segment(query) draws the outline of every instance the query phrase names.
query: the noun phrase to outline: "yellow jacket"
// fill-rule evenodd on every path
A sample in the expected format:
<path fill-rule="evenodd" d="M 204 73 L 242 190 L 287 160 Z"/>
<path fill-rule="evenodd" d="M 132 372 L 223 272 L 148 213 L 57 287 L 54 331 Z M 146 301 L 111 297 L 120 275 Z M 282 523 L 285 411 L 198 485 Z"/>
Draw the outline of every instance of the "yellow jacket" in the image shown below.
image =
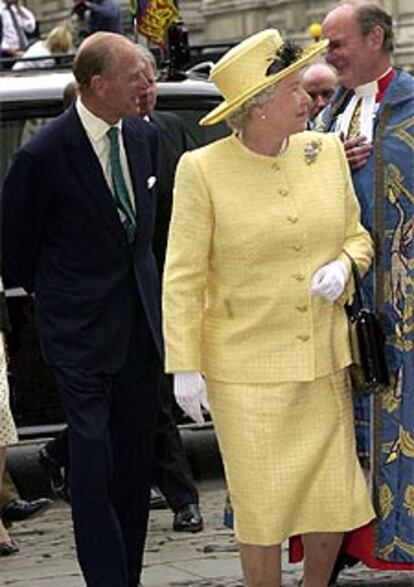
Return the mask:
<path fill-rule="evenodd" d="M 344 249 L 353 257 L 363 273 L 369 265 L 373 253 L 369 235 L 360 223 L 360 211 L 352 186 L 347 162 L 339 140 L 335 135 L 306 132 L 291 136 L 288 148 L 276 157 L 261 156 L 246 148 L 234 135 L 184 155 L 177 169 L 172 216 L 164 275 L 163 314 L 167 372 L 198 370 L 215 380 L 231 382 L 257 382 L 310 381 L 338 370 L 351 363 L 347 319 L 341 302 L 331 303 L 308 294 L 311 277 L 322 265 L 337 259 L 348 262 Z"/>

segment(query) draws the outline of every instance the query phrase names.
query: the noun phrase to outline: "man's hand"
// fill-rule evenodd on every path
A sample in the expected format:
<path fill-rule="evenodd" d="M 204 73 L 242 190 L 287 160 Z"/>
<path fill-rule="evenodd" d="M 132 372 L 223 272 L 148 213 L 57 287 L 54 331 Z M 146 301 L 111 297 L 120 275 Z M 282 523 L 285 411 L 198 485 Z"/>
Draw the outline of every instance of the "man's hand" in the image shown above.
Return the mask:
<path fill-rule="evenodd" d="M 205 382 L 200 373 L 195 371 L 181 372 L 174 374 L 174 393 L 176 401 L 183 411 L 186 414 L 198 424 L 204 423 L 204 417 L 202 413 L 202 407 L 209 411 L 209 406 L 208 402 Z"/>
<path fill-rule="evenodd" d="M 24 52 L 24 51 L 20 49 L 16 49 L 11 48 L 7 49 L 4 49 L 2 50 L 3 56 L 16 57 L 17 57 L 19 58 L 23 56 Z"/>
<path fill-rule="evenodd" d="M 366 136 L 358 135 L 360 136 L 355 136 L 345 139 L 341 135 L 341 139 L 343 142 L 344 148 L 348 163 L 352 171 L 362 168 L 366 163 L 372 151 L 373 147 L 372 143 L 367 142 Z"/>

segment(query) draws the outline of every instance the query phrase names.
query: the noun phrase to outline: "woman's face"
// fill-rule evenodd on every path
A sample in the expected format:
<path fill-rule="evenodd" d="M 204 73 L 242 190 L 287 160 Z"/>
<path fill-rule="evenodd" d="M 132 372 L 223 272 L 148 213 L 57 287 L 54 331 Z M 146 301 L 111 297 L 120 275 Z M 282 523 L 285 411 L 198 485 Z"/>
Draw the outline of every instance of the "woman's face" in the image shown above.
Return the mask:
<path fill-rule="evenodd" d="M 277 84 L 272 98 L 266 102 L 263 106 L 259 107 L 260 113 L 265 115 L 264 119 L 267 124 L 269 129 L 273 129 L 279 134 L 286 136 L 302 131 L 306 129 L 311 101 L 309 96 L 302 86 L 302 75 L 299 70 L 288 75 Z"/>

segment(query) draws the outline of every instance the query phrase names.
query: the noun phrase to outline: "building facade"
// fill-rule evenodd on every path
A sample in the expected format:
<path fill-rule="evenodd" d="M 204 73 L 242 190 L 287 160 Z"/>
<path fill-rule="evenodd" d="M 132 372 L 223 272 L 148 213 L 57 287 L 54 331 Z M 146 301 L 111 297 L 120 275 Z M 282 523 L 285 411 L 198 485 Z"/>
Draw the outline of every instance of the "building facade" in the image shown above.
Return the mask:
<path fill-rule="evenodd" d="M 310 39 L 309 29 L 310 23 L 321 22 L 327 11 L 339 3 L 330 0 L 176 0 L 182 17 L 189 30 L 190 43 L 194 45 L 227 42 L 236 42 L 264 28 L 277 27 L 284 37 L 304 42 Z M 395 63 L 414 71 L 414 0 L 379 0 L 381 5 L 393 16 L 396 32 Z M 71 22 L 72 0 L 27 0 L 27 4 L 36 14 L 41 24 L 41 29 L 43 33 L 62 21 Z M 125 19 L 128 19 L 129 0 L 120 0 L 124 10 Z"/>
<path fill-rule="evenodd" d="M 180 0 L 180 10 L 189 29 L 191 42 L 195 44 L 236 41 L 267 27 L 275 27 L 279 29 L 283 37 L 302 42 L 310 41 L 309 27 L 313 22 L 320 23 L 327 12 L 339 3 L 331 0 Z M 393 16 L 396 34 L 395 64 L 414 71 L 414 2 L 410 0 L 379 0 L 380 4 Z"/>

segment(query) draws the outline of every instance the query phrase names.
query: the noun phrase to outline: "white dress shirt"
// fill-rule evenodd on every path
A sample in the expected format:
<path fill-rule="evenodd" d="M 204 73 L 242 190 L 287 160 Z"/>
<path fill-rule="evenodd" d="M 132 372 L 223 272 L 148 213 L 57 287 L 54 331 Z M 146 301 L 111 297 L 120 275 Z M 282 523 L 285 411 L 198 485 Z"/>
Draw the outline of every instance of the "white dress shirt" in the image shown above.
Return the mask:
<path fill-rule="evenodd" d="M 111 126 L 102 119 L 98 117 L 88 110 L 82 102 L 80 97 L 78 97 L 76 103 L 77 112 L 97 157 L 101 165 L 107 183 L 112 193 L 114 193 L 112 180 L 110 160 L 110 143 L 107 133 Z M 120 161 L 128 193 L 133 210 L 135 211 L 135 201 L 131 178 L 128 166 L 126 154 L 122 134 L 122 121 L 119 121 L 116 126 L 119 130 Z M 125 217 L 123 211 L 118 210 L 122 221 Z"/>
<path fill-rule="evenodd" d="M 9 9 L 7 9 L 5 3 L 1 1 L 0 10 L 2 21 L 2 26 L 3 30 L 1 48 L 4 50 L 12 50 L 19 49 L 19 39 L 11 17 Z M 25 33 L 31 33 L 35 30 L 36 22 L 33 13 L 23 6 L 19 6 L 19 8 L 11 4 L 10 9 L 16 14 L 17 20 L 20 26 Z M 25 14 L 23 17 L 21 13 Z"/>

